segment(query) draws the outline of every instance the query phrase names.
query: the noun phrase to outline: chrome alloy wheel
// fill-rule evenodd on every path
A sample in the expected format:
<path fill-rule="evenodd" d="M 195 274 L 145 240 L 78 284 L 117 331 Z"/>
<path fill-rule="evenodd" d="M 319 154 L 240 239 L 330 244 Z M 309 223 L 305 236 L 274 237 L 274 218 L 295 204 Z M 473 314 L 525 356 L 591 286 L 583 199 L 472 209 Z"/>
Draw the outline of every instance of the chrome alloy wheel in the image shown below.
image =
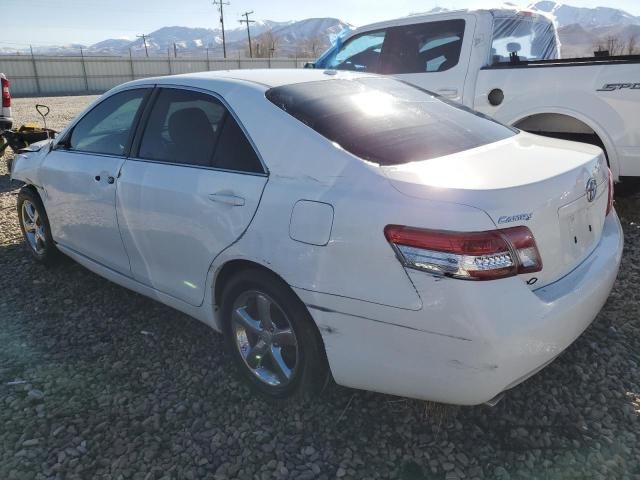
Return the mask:
<path fill-rule="evenodd" d="M 45 234 L 45 228 L 43 224 L 42 219 L 34 204 L 26 199 L 22 205 L 22 222 L 26 239 L 30 247 L 36 254 L 41 255 L 45 252 L 46 239 Z"/>
<path fill-rule="evenodd" d="M 267 385 L 280 387 L 285 386 L 291 381 L 294 375 L 299 361 L 298 342 L 291 323 L 282 309 L 267 295 L 259 291 L 251 290 L 241 294 L 234 303 L 232 313 L 232 332 L 237 347 L 246 365 L 255 376 Z"/>

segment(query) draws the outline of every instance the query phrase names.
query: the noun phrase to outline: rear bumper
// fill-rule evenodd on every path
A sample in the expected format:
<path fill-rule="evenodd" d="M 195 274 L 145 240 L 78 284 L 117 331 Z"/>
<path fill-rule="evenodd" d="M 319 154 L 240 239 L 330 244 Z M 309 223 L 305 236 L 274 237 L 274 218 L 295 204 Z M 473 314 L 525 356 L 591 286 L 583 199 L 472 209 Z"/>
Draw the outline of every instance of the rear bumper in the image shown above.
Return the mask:
<path fill-rule="evenodd" d="M 615 213 L 607 217 L 600 242 L 592 254 L 567 276 L 534 292 L 518 277 L 488 282 L 471 282 L 439 278 L 417 271 L 407 271 L 423 301 L 423 310 L 411 311 L 303 290 L 296 291 L 307 305 L 322 334 L 330 366 L 336 382 L 345 386 L 446 403 L 468 405 L 484 403 L 503 391 L 513 387 L 551 362 L 589 326 L 608 298 L 618 272 L 623 246 L 622 228 Z"/>

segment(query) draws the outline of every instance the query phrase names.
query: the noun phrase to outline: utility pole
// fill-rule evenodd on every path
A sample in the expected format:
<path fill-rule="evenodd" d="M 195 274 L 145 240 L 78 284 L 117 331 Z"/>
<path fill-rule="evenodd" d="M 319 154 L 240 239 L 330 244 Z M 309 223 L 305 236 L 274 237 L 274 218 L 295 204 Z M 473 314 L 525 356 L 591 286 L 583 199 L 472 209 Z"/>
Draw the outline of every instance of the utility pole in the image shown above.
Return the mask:
<path fill-rule="evenodd" d="M 81 58 L 81 63 L 83 74 L 84 81 L 85 85 L 85 89 L 88 93 L 89 89 L 88 80 L 85 62 L 83 49 L 81 46 L 80 50 Z"/>
<path fill-rule="evenodd" d="M 213 0 L 212 4 L 217 6 L 219 10 L 220 14 L 220 22 L 222 31 L 223 51 L 223 57 L 226 58 L 226 44 L 225 35 L 224 22 L 223 5 L 230 5 L 230 2 L 226 2 L 222 0 Z"/>
<path fill-rule="evenodd" d="M 177 43 L 173 42 L 174 58 L 177 58 L 177 49 L 176 44 Z"/>
<path fill-rule="evenodd" d="M 251 11 L 250 12 L 246 12 L 242 14 L 245 18 L 244 20 L 239 20 L 240 23 L 246 23 L 247 29 L 249 48 L 250 58 L 252 58 L 252 48 L 250 32 L 250 25 L 251 23 L 255 23 L 255 20 L 251 20 L 249 19 L 249 15 L 253 14 L 255 12 Z"/>
<path fill-rule="evenodd" d="M 37 91 L 40 95 L 41 92 L 41 88 L 37 66 L 34 54 L 32 45 L 30 45 L 31 58 L 36 82 Z"/>
<path fill-rule="evenodd" d="M 143 40 L 146 56 L 147 57 L 149 57 L 147 45 L 146 39 L 147 37 L 147 35 L 143 34 L 142 35 L 138 35 L 135 37 L 140 38 L 144 39 Z"/>

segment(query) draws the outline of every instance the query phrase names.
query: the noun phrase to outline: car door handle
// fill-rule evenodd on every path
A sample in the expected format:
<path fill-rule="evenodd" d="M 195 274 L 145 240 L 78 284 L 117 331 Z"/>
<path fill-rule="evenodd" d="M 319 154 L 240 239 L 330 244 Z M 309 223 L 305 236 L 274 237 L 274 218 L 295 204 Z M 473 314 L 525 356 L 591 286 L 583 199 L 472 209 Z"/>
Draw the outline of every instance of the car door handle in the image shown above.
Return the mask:
<path fill-rule="evenodd" d="M 458 90 L 456 89 L 440 89 L 436 91 L 442 95 L 448 97 L 454 97 L 458 96 Z"/>
<path fill-rule="evenodd" d="M 115 182 L 115 178 L 112 176 L 108 176 L 107 178 L 107 182 L 108 184 L 112 184 Z M 96 182 L 100 182 L 102 179 L 101 175 L 97 175 L 93 178 Z"/>
<path fill-rule="evenodd" d="M 208 197 L 209 200 L 215 202 L 227 204 L 233 206 L 245 206 L 245 198 L 232 194 L 218 193 L 215 194 L 209 194 Z"/>

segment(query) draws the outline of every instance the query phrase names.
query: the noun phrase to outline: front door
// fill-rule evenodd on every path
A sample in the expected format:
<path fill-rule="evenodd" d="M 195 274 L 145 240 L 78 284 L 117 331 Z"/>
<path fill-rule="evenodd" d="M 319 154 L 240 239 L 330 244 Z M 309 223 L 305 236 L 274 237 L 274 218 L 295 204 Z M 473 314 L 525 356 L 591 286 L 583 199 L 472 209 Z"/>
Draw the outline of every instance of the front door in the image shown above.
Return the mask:
<path fill-rule="evenodd" d="M 215 257 L 240 237 L 249 225 L 258 206 L 267 177 L 259 158 L 237 120 L 215 96 L 197 91 L 175 88 L 161 88 L 153 104 L 136 152 L 122 167 L 117 194 L 118 216 L 125 246 L 129 255 L 134 278 L 162 292 L 196 306 L 203 301 L 208 270 Z"/>
<path fill-rule="evenodd" d="M 118 176 L 126 155 L 136 117 L 149 89 L 134 89 L 115 94 L 107 98 L 93 108 L 78 121 L 70 132 L 45 159 L 41 171 L 41 182 L 45 192 L 43 198 L 51 226 L 53 238 L 57 243 L 121 273 L 130 274 L 129 261 L 119 232 L 115 201 Z"/>

